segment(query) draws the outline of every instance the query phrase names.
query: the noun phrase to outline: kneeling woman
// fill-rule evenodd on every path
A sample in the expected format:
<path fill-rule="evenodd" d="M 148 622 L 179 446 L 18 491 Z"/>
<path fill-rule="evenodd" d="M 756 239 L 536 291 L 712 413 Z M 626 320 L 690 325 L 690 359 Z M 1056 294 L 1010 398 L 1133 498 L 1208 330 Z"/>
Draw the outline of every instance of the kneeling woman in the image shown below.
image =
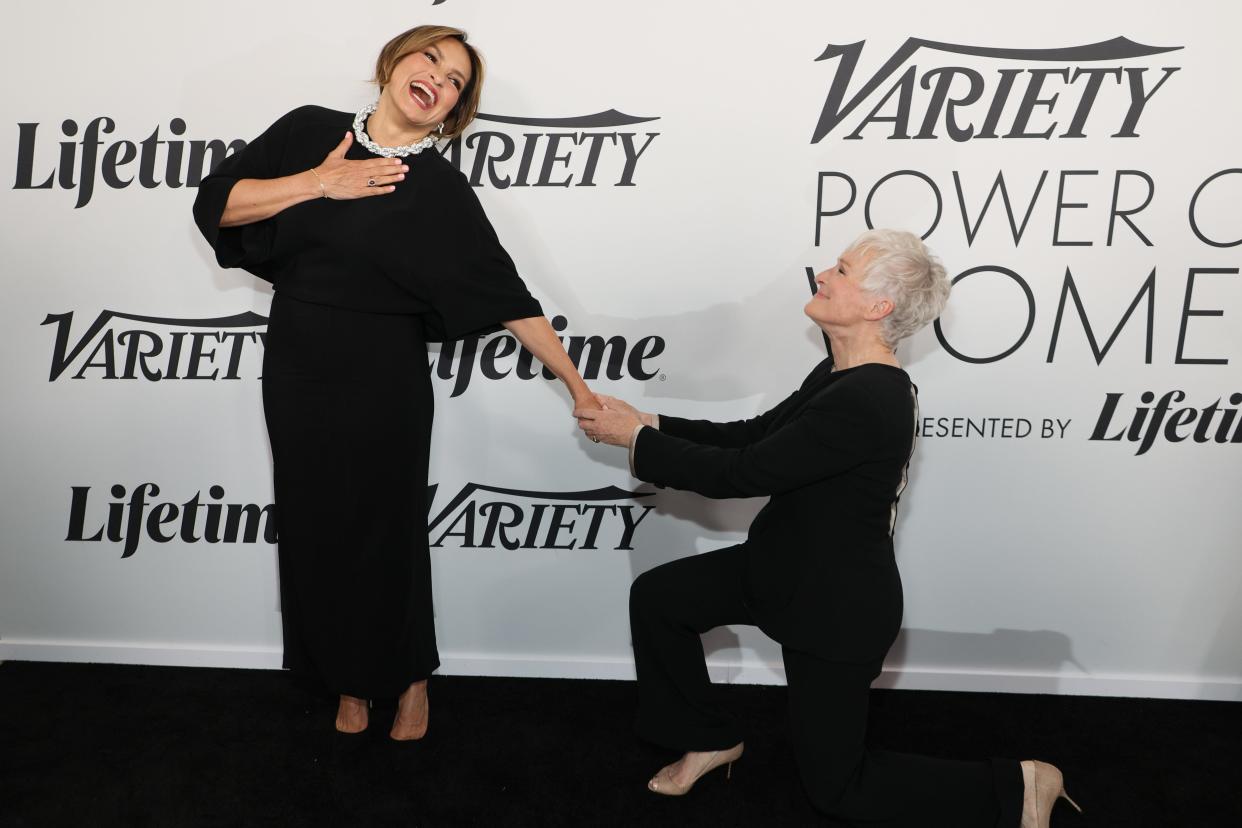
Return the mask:
<path fill-rule="evenodd" d="M 771 496 L 742 544 L 669 563 L 639 575 L 631 590 L 630 613 L 639 687 L 638 731 L 645 739 L 686 753 L 649 781 L 650 791 L 682 795 L 706 772 L 741 757 L 740 725 L 715 705 L 699 635 L 722 624 L 754 624 L 782 645 L 796 758 L 804 786 L 817 808 L 849 824 L 900 826 L 1047 826 L 1051 807 L 1063 792 L 1061 773 L 1049 764 L 1027 761 L 949 761 L 864 748 L 869 689 L 901 625 L 902 590 L 891 537 L 914 443 L 917 392 L 893 353 L 897 344 L 940 314 L 950 291 L 944 269 L 912 233 L 877 230 L 865 234 L 815 279 L 818 289 L 804 311 L 829 337 L 833 356 L 816 367 L 797 391 L 773 409 L 751 420 L 717 423 L 641 413 L 617 399 L 601 397 L 609 410 L 575 412 L 591 439 L 630 447 L 631 469 L 641 479 L 718 498 Z"/>

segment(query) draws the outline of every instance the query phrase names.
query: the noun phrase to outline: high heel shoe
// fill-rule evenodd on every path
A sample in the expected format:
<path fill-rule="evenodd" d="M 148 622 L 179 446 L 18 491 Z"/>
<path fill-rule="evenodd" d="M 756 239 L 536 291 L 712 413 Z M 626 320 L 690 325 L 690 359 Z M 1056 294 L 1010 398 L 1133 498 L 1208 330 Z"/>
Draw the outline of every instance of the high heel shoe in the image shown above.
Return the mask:
<path fill-rule="evenodd" d="M 707 773 L 722 765 L 726 765 L 726 779 L 731 778 L 731 766 L 743 753 L 744 744 L 740 743 L 729 750 L 711 752 L 706 764 L 702 767 L 691 781 L 683 786 L 674 780 L 671 770 L 677 763 L 665 767 L 648 782 L 648 789 L 659 794 L 673 796 L 680 796 L 685 794 L 693 787 L 695 783 Z"/>
<path fill-rule="evenodd" d="M 1065 792 L 1062 772 L 1051 764 L 1033 760 L 1020 761 L 1024 785 L 1023 809 L 1021 819 L 1021 828 L 1050 828 L 1051 813 L 1057 801 L 1063 798 L 1081 814 L 1082 810 Z"/>

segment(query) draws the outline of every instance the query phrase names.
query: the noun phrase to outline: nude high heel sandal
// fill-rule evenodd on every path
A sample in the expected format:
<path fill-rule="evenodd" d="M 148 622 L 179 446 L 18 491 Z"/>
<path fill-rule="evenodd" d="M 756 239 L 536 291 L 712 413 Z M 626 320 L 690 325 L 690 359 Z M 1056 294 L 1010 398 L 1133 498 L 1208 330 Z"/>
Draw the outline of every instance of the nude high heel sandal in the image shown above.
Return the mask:
<path fill-rule="evenodd" d="M 1023 809 L 1021 819 L 1021 828 L 1050 828 L 1051 813 L 1057 801 L 1063 798 L 1081 814 L 1082 810 L 1065 792 L 1062 773 L 1053 765 L 1039 761 L 1027 760 L 1020 763 L 1024 784 Z"/>
<path fill-rule="evenodd" d="M 740 743 L 729 750 L 712 752 L 704 766 L 689 783 L 682 786 L 673 779 L 671 769 L 673 765 L 666 766 L 648 782 L 648 789 L 658 794 L 672 796 L 680 796 L 686 794 L 700 778 L 709 772 L 722 765 L 726 765 L 726 778 L 730 780 L 732 763 L 742 756 L 744 744 Z"/>

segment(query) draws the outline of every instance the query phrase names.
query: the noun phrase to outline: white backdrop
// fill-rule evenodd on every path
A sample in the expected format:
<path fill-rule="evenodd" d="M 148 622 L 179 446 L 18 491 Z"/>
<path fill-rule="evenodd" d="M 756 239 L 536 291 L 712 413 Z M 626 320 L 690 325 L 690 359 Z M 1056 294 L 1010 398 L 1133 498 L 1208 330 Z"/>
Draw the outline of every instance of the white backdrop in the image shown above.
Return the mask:
<path fill-rule="evenodd" d="M 1242 170 L 1236 4 L 1047 3 L 998 17 L 992 4 L 658 3 L 587 5 L 569 0 L 373 2 L 343 17 L 339 3 L 228 3 L 202 8 L 143 2 L 30 6 L 9 14 L 0 57 L 8 83 L 0 148 L 12 186 L 3 191 L 3 475 L 0 479 L 0 658 L 278 667 L 280 630 L 274 545 L 265 542 L 259 509 L 271 502 L 270 465 L 258 388 L 269 288 L 242 272 L 219 270 L 189 211 L 210 141 L 250 140 L 281 113 L 307 102 L 353 111 L 375 96 L 365 81 L 382 42 L 410 25 L 438 21 L 467 28 L 490 62 L 483 112 L 457 155 L 529 285 L 570 337 L 603 337 L 621 361 L 591 384 L 648 410 L 718 419 L 747 417 L 780 401 L 825 353 L 821 337 L 802 315 L 808 268 L 823 269 L 867 223 L 908 228 L 927 236 L 959 282 L 941 324 L 903 346 L 901 358 L 919 386 L 924 428 L 896 536 L 906 593 L 905 627 L 882 680 L 887 686 L 1242 699 L 1242 516 L 1239 236 Z M 455 397 L 460 353 L 440 354 L 432 472 L 435 597 L 444 673 L 632 678 L 625 598 L 632 577 L 655 564 L 740 540 L 759 502 L 710 500 L 635 484 L 621 453 L 578 437 L 558 383 L 517 378 L 509 343 L 476 343 L 468 382 Z M 780 682 L 779 649 L 750 628 L 705 637 L 719 679 Z M 1017 237 L 999 191 L 979 218 L 997 176 L 1002 173 Z"/>

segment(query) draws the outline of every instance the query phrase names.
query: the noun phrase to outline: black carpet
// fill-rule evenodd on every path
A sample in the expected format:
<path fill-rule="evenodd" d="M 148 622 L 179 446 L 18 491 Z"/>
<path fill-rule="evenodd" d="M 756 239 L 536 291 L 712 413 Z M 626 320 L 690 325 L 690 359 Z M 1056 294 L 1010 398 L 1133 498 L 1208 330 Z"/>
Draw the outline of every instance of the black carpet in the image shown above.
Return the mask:
<path fill-rule="evenodd" d="M 797 781 L 785 729 L 783 687 L 722 687 L 727 702 L 750 726 L 745 754 L 729 781 L 717 770 L 681 800 L 647 793 L 644 781 L 672 756 L 637 742 L 631 730 L 635 685 L 626 682 L 436 677 L 431 682 L 432 725 L 426 740 L 396 744 L 386 736 L 393 705 L 376 705 L 368 733 L 351 737 L 334 733 L 335 701 L 306 693 L 282 672 L 9 662 L 0 664 L 0 826 L 571 826 L 622 825 L 719 826 L 832 825 L 814 814 Z M 1226 703 L 874 690 L 870 740 L 872 746 L 952 757 L 1038 757 L 1058 764 L 1085 816 L 1060 805 L 1053 826 L 1233 828 L 1242 824 L 1242 704 Z M 940 815 L 929 815 L 928 825 L 952 825 Z"/>

